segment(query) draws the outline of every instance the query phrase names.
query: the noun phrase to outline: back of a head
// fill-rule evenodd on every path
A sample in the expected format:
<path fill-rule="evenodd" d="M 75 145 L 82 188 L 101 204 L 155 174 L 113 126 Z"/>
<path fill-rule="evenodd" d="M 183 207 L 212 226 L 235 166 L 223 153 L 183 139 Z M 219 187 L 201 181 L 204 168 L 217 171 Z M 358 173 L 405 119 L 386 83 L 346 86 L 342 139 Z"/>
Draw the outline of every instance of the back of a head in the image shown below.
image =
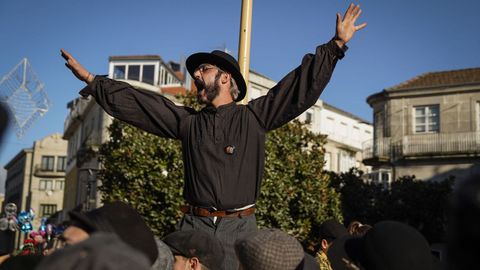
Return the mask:
<path fill-rule="evenodd" d="M 364 237 L 364 252 L 366 268 L 370 270 L 429 270 L 434 269 L 434 259 L 431 253 L 429 245 L 423 235 L 415 229 L 405 224 L 394 221 L 384 221 L 376 224 L 368 231 Z"/>
<path fill-rule="evenodd" d="M 357 221 L 352 221 L 349 225 L 347 229 L 348 234 L 352 235 L 353 236 L 364 236 L 368 230 L 369 230 L 373 227 L 367 224 L 362 224 L 361 222 Z"/>
<path fill-rule="evenodd" d="M 463 182 L 459 184 L 458 188 L 454 192 L 450 207 L 449 225 L 447 235 L 447 258 L 448 268 L 457 270 L 472 269 L 472 265 L 479 265 L 478 260 L 478 250 L 476 247 L 480 241 L 480 174 L 474 174 Z"/>
<path fill-rule="evenodd" d="M 52 255 L 45 257 L 36 269 L 39 270 L 127 270 L 135 269 L 136 270 L 150 270 L 150 262 L 144 254 L 121 241 L 115 234 L 101 233 L 94 233 L 88 239 L 79 243 L 54 252 Z"/>
<path fill-rule="evenodd" d="M 338 239 L 333 242 L 327 253 L 333 269 L 356 269 L 379 270 L 435 270 L 439 269 L 439 262 L 431 253 L 429 245 L 427 241 L 422 234 L 412 227 L 402 223 L 394 221 L 383 221 L 374 225 L 363 237 L 359 237 L 348 235 Z"/>
<path fill-rule="evenodd" d="M 158 255 L 157 259 L 150 269 L 155 270 L 172 270 L 174 262 L 174 258 L 172 253 L 169 247 L 164 242 L 157 238 L 155 238 L 158 250 Z"/>
<path fill-rule="evenodd" d="M 302 246 L 295 238 L 280 230 L 276 229 L 262 229 L 264 230 L 259 230 L 242 239 L 237 240 L 235 247 L 240 263 L 244 269 L 255 270 L 268 270 L 272 269 L 281 270 L 293 270 L 297 268 L 304 258 L 304 252 Z"/>
<path fill-rule="evenodd" d="M 152 265 L 155 262 L 158 256 L 158 251 L 153 232 L 151 230 L 137 211 L 125 203 L 117 201 L 106 203 L 103 206 L 86 213 L 72 212 L 69 213 L 73 223 L 76 224 L 82 228 L 86 228 L 91 231 L 96 232 L 105 232 L 114 233 L 119 236 L 122 241 L 134 248 L 144 253 L 149 259 Z"/>

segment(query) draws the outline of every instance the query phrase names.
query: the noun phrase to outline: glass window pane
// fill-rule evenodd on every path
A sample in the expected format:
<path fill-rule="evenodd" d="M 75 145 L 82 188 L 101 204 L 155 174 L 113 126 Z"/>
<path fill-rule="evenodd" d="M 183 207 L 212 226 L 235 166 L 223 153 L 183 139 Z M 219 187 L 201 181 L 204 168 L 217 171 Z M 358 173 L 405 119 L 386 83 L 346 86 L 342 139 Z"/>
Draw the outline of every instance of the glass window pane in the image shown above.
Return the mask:
<path fill-rule="evenodd" d="M 52 182 L 53 181 L 49 180 L 44 181 L 46 182 L 46 190 L 52 190 L 53 189 L 52 186 Z"/>
<path fill-rule="evenodd" d="M 42 204 L 41 203 L 40 208 L 41 217 L 47 217 L 53 214 L 57 211 L 57 205 L 53 204 Z"/>
<path fill-rule="evenodd" d="M 57 170 L 58 172 L 62 172 L 66 170 L 66 157 L 64 156 L 59 156 L 57 159 Z"/>
<path fill-rule="evenodd" d="M 418 116 L 415 120 L 417 125 L 420 125 L 425 123 L 425 118 L 418 118 Z"/>
<path fill-rule="evenodd" d="M 64 181 L 62 180 L 56 180 L 55 183 L 55 189 L 58 190 L 63 190 L 64 186 Z"/>
<path fill-rule="evenodd" d="M 424 125 L 420 125 L 415 127 L 415 132 L 419 133 L 421 132 L 425 132 L 426 130 Z"/>
<path fill-rule="evenodd" d="M 438 106 L 430 106 L 429 109 L 429 114 L 432 116 L 438 116 L 439 110 Z"/>
<path fill-rule="evenodd" d="M 40 180 L 39 186 L 39 190 L 45 190 L 46 188 L 46 180 Z"/>
<path fill-rule="evenodd" d="M 119 66 L 114 66 L 113 79 L 125 79 L 125 66 L 123 65 Z"/>
<path fill-rule="evenodd" d="M 153 65 L 144 65 L 143 68 L 142 81 L 149 84 L 153 85 L 154 81 L 154 70 L 155 66 Z"/>
<path fill-rule="evenodd" d="M 42 156 L 41 163 L 41 170 L 46 171 L 53 171 L 54 167 L 54 156 Z"/>
<path fill-rule="evenodd" d="M 415 108 L 415 116 L 418 117 L 423 117 L 425 114 L 425 108 L 423 107 L 419 108 Z"/>
<path fill-rule="evenodd" d="M 140 66 L 138 65 L 129 65 L 128 72 L 128 79 L 130 80 L 134 80 L 139 81 L 140 77 Z"/>

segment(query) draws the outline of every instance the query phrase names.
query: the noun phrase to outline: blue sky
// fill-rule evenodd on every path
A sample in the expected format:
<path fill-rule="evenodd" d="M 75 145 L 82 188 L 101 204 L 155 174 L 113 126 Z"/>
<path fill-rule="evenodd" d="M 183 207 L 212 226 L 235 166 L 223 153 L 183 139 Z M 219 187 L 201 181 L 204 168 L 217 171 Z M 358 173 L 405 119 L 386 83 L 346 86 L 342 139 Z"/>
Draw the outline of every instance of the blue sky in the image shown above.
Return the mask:
<path fill-rule="evenodd" d="M 15 137 L 13 128 L 9 128 L 0 149 L 0 165 L 4 166 L 17 153 L 23 148 L 31 147 L 34 141 L 56 132 L 63 133 L 63 124 L 67 113 L 66 104 L 76 97 L 83 84 L 75 79 L 64 66 L 59 50 L 65 48 L 93 73 L 102 74 L 107 72 L 108 55 L 158 54 L 165 60 L 178 61 L 194 52 L 228 48 L 235 57 L 237 53 L 241 0 L 169 1 L 148 0 L 128 1 L 121 0 L 83 1 L 50 0 L 46 1 L 7 0 L 0 3 L 0 77 L 6 74 L 24 57 L 28 58 L 41 81 L 45 83 L 45 90 L 52 103 L 50 110 L 29 129 L 21 140 Z M 347 56 L 338 64 L 330 83 L 321 97 L 326 102 L 371 121 L 373 112 L 365 101 L 367 96 L 426 72 L 468 68 L 480 66 L 480 29 L 478 20 L 479 0 L 394 0 L 390 1 L 366 0 L 355 2 L 361 5 L 363 11 L 358 23 L 367 22 L 368 26 L 357 34 L 349 44 Z M 313 51 L 316 46 L 329 40 L 335 34 L 335 12 L 343 13 L 350 2 L 339 0 L 253 0 L 252 38 L 251 49 L 251 69 L 275 80 L 279 79 L 298 64 L 304 54 Z"/>

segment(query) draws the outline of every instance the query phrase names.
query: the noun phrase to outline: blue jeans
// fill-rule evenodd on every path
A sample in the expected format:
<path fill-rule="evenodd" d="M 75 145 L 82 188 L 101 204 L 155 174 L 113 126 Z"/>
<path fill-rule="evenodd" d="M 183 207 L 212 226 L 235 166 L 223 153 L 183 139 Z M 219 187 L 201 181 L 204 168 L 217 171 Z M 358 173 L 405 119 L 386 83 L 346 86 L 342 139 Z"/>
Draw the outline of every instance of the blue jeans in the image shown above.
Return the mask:
<path fill-rule="evenodd" d="M 213 217 L 206 217 L 196 216 L 189 214 L 184 214 L 184 215 L 177 225 L 177 230 L 185 231 L 186 230 L 201 230 L 219 239 L 223 246 L 225 251 L 224 270 L 239 270 L 239 262 L 235 252 L 234 245 L 237 239 L 247 236 L 249 233 L 257 230 L 256 219 L 254 214 L 242 217 L 233 217 L 217 218 L 215 224 Z"/>

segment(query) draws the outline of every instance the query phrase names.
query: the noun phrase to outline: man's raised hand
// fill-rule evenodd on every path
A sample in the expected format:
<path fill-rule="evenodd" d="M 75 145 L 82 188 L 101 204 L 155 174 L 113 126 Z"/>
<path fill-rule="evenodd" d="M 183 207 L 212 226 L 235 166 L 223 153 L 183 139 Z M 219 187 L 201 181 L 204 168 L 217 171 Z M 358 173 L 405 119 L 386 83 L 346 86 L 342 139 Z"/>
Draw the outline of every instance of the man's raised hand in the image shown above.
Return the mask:
<path fill-rule="evenodd" d="M 70 69 L 75 76 L 80 80 L 85 82 L 88 84 L 92 82 L 94 78 L 94 76 L 83 67 L 72 55 L 63 49 L 61 49 L 61 55 L 66 61 L 65 66 Z"/>
<path fill-rule="evenodd" d="M 342 47 L 354 36 L 355 32 L 365 27 L 368 24 L 366 23 L 361 24 L 356 27 L 355 23 L 357 19 L 360 15 L 362 11 L 359 5 L 355 6 L 352 2 L 348 8 L 346 12 L 343 17 L 337 12 L 336 17 L 337 15 L 335 40 L 340 47 Z"/>

